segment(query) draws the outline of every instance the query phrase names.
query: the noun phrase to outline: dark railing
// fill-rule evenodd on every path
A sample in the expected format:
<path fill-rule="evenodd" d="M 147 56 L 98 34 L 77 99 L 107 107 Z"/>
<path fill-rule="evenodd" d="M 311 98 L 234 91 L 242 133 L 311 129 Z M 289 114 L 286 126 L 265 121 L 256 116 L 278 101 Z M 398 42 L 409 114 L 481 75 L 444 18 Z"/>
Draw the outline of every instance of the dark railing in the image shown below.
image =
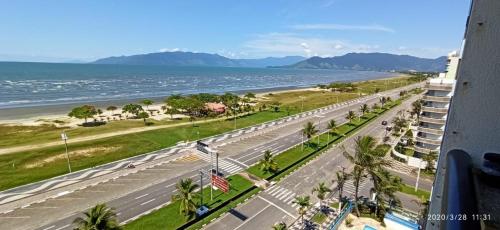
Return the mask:
<path fill-rule="evenodd" d="M 467 230 L 468 229 L 481 229 L 479 221 L 473 220 L 472 216 L 477 213 L 476 198 L 474 190 L 474 187 L 472 171 L 472 163 L 469 154 L 461 150 L 452 150 L 446 154 L 446 171 L 444 185 L 443 199 L 441 213 L 436 215 L 441 215 L 441 217 L 436 217 L 442 221 L 441 229 Z M 464 216 L 465 214 L 466 218 L 459 218 Z"/>

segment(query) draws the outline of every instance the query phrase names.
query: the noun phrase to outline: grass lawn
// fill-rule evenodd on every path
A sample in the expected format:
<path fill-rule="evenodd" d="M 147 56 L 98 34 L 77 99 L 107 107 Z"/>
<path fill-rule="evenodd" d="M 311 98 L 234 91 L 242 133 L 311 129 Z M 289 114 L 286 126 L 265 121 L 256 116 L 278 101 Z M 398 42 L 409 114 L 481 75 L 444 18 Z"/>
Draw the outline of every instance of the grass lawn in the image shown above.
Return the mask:
<path fill-rule="evenodd" d="M 179 202 L 174 202 L 156 211 L 132 221 L 124 226 L 124 230 L 147 229 L 176 229 L 189 220 L 179 213 Z M 228 193 L 224 193 L 218 190 L 214 190 L 214 200 L 210 202 L 210 188 L 205 188 L 203 191 L 203 196 L 204 204 L 210 209 L 216 207 L 225 201 L 235 196 L 248 188 L 252 187 L 252 183 L 239 175 L 235 175 L 228 177 L 228 179 L 232 187 Z"/>
<path fill-rule="evenodd" d="M 425 191 L 427 190 L 418 189 L 415 193 L 415 188 L 416 187 L 412 186 L 406 184 L 403 184 L 402 191 L 400 192 L 415 196 L 419 198 L 423 197 L 422 196 L 427 199 L 431 198 L 430 197 L 430 191 Z"/>
<path fill-rule="evenodd" d="M 312 218 L 311 220 L 316 223 L 321 224 L 326 220 L 327 216 L 322 212 L 317 212 Z"/>

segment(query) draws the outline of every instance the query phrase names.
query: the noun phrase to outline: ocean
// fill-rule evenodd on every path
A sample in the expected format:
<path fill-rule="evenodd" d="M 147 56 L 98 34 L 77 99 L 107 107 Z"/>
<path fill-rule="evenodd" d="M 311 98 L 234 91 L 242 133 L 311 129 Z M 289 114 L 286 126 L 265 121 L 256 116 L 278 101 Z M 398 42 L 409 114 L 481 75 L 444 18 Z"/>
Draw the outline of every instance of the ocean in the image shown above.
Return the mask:
<path fill-rule="evenodd" d="M 138 66 L 120 65 L 72 64 L 6 62 L 0 62 L 0 110 L 10 108 L 21 108 L 56 105 L 112 101 L 129 101 L 142 98 L 159 98 L 174 94 L 213 93 L 257 91 L 306 87 L 338 81 L 355 81 L 390 77 L 395 75 L 394 73 L 359 71 L 261 68 L 199 67 Z"/>

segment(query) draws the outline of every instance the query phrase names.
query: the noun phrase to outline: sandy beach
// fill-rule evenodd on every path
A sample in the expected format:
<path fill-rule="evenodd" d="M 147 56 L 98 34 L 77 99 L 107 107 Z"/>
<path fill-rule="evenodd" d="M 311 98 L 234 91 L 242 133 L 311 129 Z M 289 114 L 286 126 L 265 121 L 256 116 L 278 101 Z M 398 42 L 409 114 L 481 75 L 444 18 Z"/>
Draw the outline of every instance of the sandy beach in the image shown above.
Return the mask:
<path fill-rule="evenodd" d="M 72 118 L 67 115 L 72 108 L 86 104 L 94 105 L 97 108 L 101 109 L 103 112 L 102 116 L 112 117 L 111 111 L 106 111 L 107 107 L 112 105 L 120 108 L 116 111 L 121 111 L 122 106 L 129 103 L 137 103 L 146 98 L 138 98 L 140 99 L 126 100 L 121 100 L 103 101 L 80 103 L 72 103 L 56 105 L 52 105 L 28 107 L 8 108 L 0 109 L 0 125 L 14 125 L 33 126 L 47 124 L 53 124 L 57 126 L 75 126 L 81 123 L 81 119 Z M 320 90 L 315 87 L 276 87 L 278 88 L 235 91 L 231 92 L 241 96 L 248 92 L 254 92 L 259 99 L 270 93 L 280 93 L 305 90 Z M 161 112 L 151 117 L 151 119 L 160 120 L 170 117 L 161 111 L 161 106 L 165 105 L 163 102 L 166 97 L 155 97 L 149 98 L 155 102 L 153 105 L 149 106 L 149 110 L 156 110 Z"/>

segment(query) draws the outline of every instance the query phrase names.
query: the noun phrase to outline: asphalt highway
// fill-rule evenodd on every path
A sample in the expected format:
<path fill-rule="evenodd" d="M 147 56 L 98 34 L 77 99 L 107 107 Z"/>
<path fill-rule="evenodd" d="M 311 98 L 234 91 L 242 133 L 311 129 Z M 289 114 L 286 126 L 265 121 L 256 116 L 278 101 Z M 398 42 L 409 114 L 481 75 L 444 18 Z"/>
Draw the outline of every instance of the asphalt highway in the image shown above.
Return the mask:
<path fill-rule="evenodd" d="M 283 221 L 289 225 L 296 220 L 299 215 L 296 206 L 293 202 L 295 196 L 310 195 L 312 205 L 320 201 L 315 196 L 311 194 L 311 189 L 319 183 L 324 181 L 333 191 L 335 184 L 331 181 L 335 179 L 335 172 L 344 168 L 349 172 L 353 166 L 343 155 L 341 147 L 337 146 L 332 148 L 305 166 L 301 168 L 276 184 L 271 186 L 249 201 L 228 213 L 223 217 L 207 226 L 206 229 L 269 229 L 276 223 Z M 401 105 L 384 114 L 369 125 L 363 128 L 356 134 L 346 139 L 341 145 L 345 146 L 348 151 L 353 152 L 354 140 L 358 136 L 370 135 L 376 138 L 380 141 L 385 133 L 385 127 L 380 124 L 383 120 L 390 120 L 396 115 L 399 110 L 409 108 L 416 97 L 406 101 Z M 369 192 L 372 185 L 368 178 L 361 183 L 359 194 L 365 197 L 369 197 Z M 354 193 L 354 188 L 352 181 L 348 181 L 344 188 L 344 196 L 353 197 Z M 412 201 L 403 195 L 401 198 L 403 205 L 411 205 Z M 409 176 L 405 175 L 407 180 L 416 180 Z M 425 186 L 431 186 L 427 182 Z"/>

